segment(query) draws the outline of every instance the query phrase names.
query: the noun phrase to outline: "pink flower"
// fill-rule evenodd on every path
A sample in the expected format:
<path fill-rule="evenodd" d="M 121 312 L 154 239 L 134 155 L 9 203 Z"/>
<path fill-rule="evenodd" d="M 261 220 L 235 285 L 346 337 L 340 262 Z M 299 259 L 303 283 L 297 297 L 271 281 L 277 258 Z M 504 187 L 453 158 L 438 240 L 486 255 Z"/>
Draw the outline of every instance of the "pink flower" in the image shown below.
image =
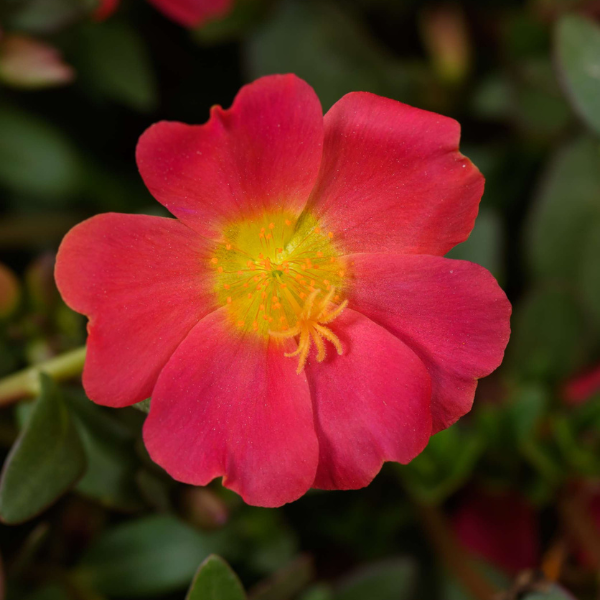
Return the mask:
<path fill-rule="evenodd" d="M 567 382 L 562 391 L 563 400 L 570 405 L 579 405 L 584 403 L 595 395 L 600 393 L 600 363 L 598 365 L 586 372 L 574 378 Z"/>
<path fill-rule="evenodd" d="M 453 516 L 452 522 L 458 538 L 462 544 L 474 554 L 481 557 L 511 575 L 523 570 L 537 567 L 540 556 L 540 535 L 538 522 L 533 508 L 525 499 L 513 492 L 492 493 L 485 491 L 474 491 L 467 495 Z"/>
<path fill-rule="evenodd" d="M 174 21 L 186 27 L 195 27 L 210 19 L 221 17 L 231 10 L 232 6 L 233 0 L 149 0 L 149 2 L 165 15 Z M 109 17 L 117 8 L 120 0 L 100 0 L 100 3 L 95 12 L 94 15 L 97 20 L 103 20 Z"/>
<path fill-rule="evenodd" d="M 177 480 L 202 486 L 218 476 L 250 504 L 277 506 L 301 497 L 309 488 L 356 489 L 368 485 L 386 460 L 407 463 L 424 449 L 431 434 L 446 427 L 470 410 L 477 382 L 500 364 L 509 335 L 510 304 L 492 276 L 478 265 L 441 257 L 471 232 L 483 188 L 483 176 L 458 150 L 459 125 L 453 120 L 368 93 L 351 93 L 339 100 L 323 118 L 319 99 L 306 83 L 290 74 L 265 77 L 243 88 L 228 111 L 213 106 L 208 124 L 197 126 L 165 121 L 152 126 L 141 138 L 136 153 L 140 172 L 151 193 L 178 218 L 101 214 L 77 226 L 66 236 L 58 253 L 56 277 L 65 302 L 90 318 L 88 352 L 83 379 L 89 397 L 97 403 L 120 408 L 152 396 L 143 436 L 151 457 Z"/>
<path fill-rule="evenodd" d="M 34 89 L 62 85 L 69 83 L 74 79 L 75 74 L 72 68 L 64 62 L 60 53 L 54 47 L 27 36 L 13 34 L 0 38 L 0 81 L 15 87 Z"/>

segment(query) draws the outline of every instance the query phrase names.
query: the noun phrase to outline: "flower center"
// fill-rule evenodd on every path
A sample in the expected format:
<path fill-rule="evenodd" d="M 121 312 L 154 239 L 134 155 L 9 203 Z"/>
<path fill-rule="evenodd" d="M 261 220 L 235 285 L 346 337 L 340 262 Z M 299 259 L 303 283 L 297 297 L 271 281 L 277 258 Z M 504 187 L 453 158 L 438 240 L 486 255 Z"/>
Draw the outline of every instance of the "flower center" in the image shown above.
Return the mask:
<path fill-rule="evenodd" d="M 281 211 L 262 214 L 230 224 L 224 228 L 222 241 L 218 244 L 209 260 L 214 273 L 214 287 L 219 303 L 227 307 L 233 324 L 237 327 L 267 338 L 299 337 L 300 372 L 304 366 L 312 342 L 316 344 L 318 361 L 325 358 L 324 339 L 329 340 L 341 355 L 341 346 L 338 339 L 324 324 L 331 322 L 345 307 L 348 301 L 341 301 L 346 285 L 346 265 L 335 243 L 333 232 L 323 230 L 315 218 L 305 214 L 299 219 L 292 214 Z"/>

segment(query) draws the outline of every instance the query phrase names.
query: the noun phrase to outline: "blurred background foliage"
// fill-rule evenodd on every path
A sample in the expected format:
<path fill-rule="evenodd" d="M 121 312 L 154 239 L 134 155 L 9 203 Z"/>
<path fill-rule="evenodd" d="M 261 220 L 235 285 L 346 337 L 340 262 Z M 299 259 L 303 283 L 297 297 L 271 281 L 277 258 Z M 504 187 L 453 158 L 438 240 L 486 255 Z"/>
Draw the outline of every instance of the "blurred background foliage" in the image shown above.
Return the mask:
<path fill-rule="evenodd" d="M 39 363 L 49 375 L 59 371 L 63 353 L 77 361 L 85 336 L 84 319 L 64 306 L 53 283 L 54 254 L 64 233 L 83 218 L 105 211 L 163 214 L 137 174 L 134 158 L 136 139 L 157 119 L 204 123 L 212 104 L 229 106 L 240 85 L 267 73 L 294 72 L 314 86 L 326 110 L 347 91 L 366 90 L 454 117 L 463 125 L 462 149 L 480 168 L 488 182 L 473 235 L 448 255 L 482 264 L 497 276 L 514 305 L 513 333 L 502 368 L 480 383 L 473 411 L 450 429 L 434 436 L 424 453 L 407 466 L 387 464 L 370 488 L 356 492 L 311 492 L 301 500 L 277 510 L 249 507 L 217 482 L 203 489 L 175 483 L 150 461 L 141 442 L 142 409 L 107 410 L 89 403 L 77 381 L 56 382 L 35 368 L 20 376 L 35 397 L 12 403 L 10 379 L 0 380 L 0 449 L 5 458 L 0 484 L 0 592 L 10 600 L 101 600 L 139 598 L 206 600 L 447 600 L 599 598 L 600 571 L 600 2 L 593 0 L 238 0 L 229 15 L 188 30 L 174 23 L 143 0 L 125 0 L 108 19 L 97 21 L 95 0 L 0 0 L 0 377 Z"/>

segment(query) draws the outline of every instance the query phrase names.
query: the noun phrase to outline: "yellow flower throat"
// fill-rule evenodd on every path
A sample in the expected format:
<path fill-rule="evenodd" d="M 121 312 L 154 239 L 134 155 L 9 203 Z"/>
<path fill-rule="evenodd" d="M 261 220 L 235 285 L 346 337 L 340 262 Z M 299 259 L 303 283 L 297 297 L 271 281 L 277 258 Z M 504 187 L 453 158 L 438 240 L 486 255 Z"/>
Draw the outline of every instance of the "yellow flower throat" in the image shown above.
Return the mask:
<path fill-rule="evenodd" d="M 315 218 L 305 214 L 299 219 L 290 213 L 277 212 L 263 214 L 225 226 L 222 242 L 218 244 L 209 261 L 214 274 L 214 289 L 220 304 L 227 307 L 231 320 L 235 327 L 252 332 L 259 336 L 278 339 L 298 336 L 298 350 L 288 356 L 299 356 L 298 373 L 304 368 L 312 343 L 316 345 L 318 362 L 324 360 L 326 353 L 325 340 L 329 340 L 340 355 L 343 351 L 340 341 L 326 325 L 335 319 L 348 303 L 341 300 L 345 290 L 346 266 L 335 244 L 333 232 L 322 230 Z"/>

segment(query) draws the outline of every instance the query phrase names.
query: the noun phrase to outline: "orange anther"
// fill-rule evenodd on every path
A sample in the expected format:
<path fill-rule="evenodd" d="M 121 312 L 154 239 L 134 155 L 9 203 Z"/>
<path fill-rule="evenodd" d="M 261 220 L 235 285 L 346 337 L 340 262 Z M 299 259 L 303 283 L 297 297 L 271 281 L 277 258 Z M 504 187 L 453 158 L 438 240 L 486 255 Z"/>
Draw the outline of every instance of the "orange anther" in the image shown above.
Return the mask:
<path fill-rule="evenodd" d="M 343 270 L 339 270 L 338 273 L 339 276 L 342 277 L 344 276 L 345 272 Z"/>
<path fill-rule="evenodd" d="M 252 325 L 253 329 L 256 330 L 258 329 L 258 322 L 256 321 L 254 321 Z"/>
<path fill-rule="evenodd" d="M 267 315 L 263 315 L 263 319 L 266 321 L 268 320 L 268 316 Z"/>
<path fill-rule="evenodd" d="M 219 266 L 218 268 L 218 272 L 221 273 L 223 273 L 223 267 Z"/>
<path fill-rule="evenodd" d="M 324 283 L 327 285 L 331 284 L 330 283 L 330 281 L 326 279 L 324 279 Z"/>
<path fill-rule="evenodd" d="M 285 225 L 289 226 L 291 225 L 291 221 L 287 219 L 285 221 Z"/>
<path fill-rule="evenodd" d="M 301 299 L 304 299 L 306 297 L 306 293 L 302 292 L 299 294 Z"/>
<path fill-rule="evenodd" d="M 320 258 L 323 257 L 323 253 L 320 251 L 319 250 L 316 254 L 316 256 Z"/>
<path fill-rule="evenodd" d="M 243 275 L 243 271 L 242 270 L 238 270 L 237 273 L 239 275 Z"/>
<path fill-rule="evenodd" d="M 267 295 L 267 293 L 266 292 L 262 292 L 261 296 L 263 300 L 264 299 L 265 299 Z"/>
<path fill-rule="evenodd" d="M 275 224 L 271 222 L 268 226 L 270 230 L 274 229 L 275 225 Z"/>
<path fill-rule="evenodd" d="M 231 250 L 232 246 L 231 244 L 226 244 L 226 248 L 227 250 Z"/>
<path fill-rule="evenodd" d="M 280 322 L 284 322 L 286 319 L 286 317 L 285 316 L 281 316 L 279 319 Z"/>
<path fill-rule="evenodd" d="M 214 257 L 212 257 L 210 262 L 213 264 L 217 264 L 218 262 L 218 258 Z"/>
<path fill-rule="evenodd" d="M 265 237 L 263 232 L 260 232 L 259 234 L 259 238 L 263 238 Z"/>
<path fill-rule="evenodd" d="M 230 304 L 231 304 L 232 300 L 232 297 L 227 297 L 227 303 Z"/>
<path fill-rule="evenodd" d="M 278 298 L 277 296 L 273 296 L 272 299 L 272 301 L 276 303 L 278 302 Z"/>
<path fill-rule="evenodd" d="M 269 240 L 273 237 L 272 236 L 270 233 L 265 236 L 267 240 Z"/>
<path fill-rule="evenodd" d="M 330 239 L 333 238 L 333 234 L 334 236 L 333 232 L 330 231 L 328 234 L 328 236 Z"/>
<path fill-rule="evenodd" d="M 282 283 L 281 286 L 281 288 L 285 288 L 288 286 L 284 283 Z"/>
<path fill-rule="evenodd" d="M 230 285 L 228 284 L 224 284 L 223 286 L 226 290 L 230 289 Z"/>
<path fill-rule="evenodd" d="M 319 227 L 317 227 L 314 229 L 315 233 L 319 234 L 321 232 L 321 228 Z"/>
<path fill-rule="evenodd" d="M 339 300 L 340 296 L 336 294 L 334 297 L 334 300 L 337 301 Z"/>
<path fill-rule="evenodd" d="M 263 253 L 259 253 L 259 258 L 261 259 L 265 258 L 264 257 Z"/>
<path fill-rule="evenodd" d="M 248 260 L 246 264 L 249 268 L 250 267 L 253 265 L 253 262 L 250 260 Z"/>
<path fill-rule="evenodd" d="M 244 325 L 244 321 L 243 320 L 239 320 L 238 322 L 237 320 L 237 325 L 240 327 Z"/>
<path fill-rule="evenodd" d="M 260 311 L 264 311 L 265 310 L 265 306 L 264 304 L 260 304 L 259 309 Z"/>
<path fill-rule="evenodd" d="M 247 288 L 248 287 L 248 283 L 246 281 L 243 285 L 244 288 Z"/>
<path fill-rule="evenodd" d="M 247 299 L 251 299 L 253 298 L 253 294 L 252 293 L 248 293 L 247 297 L 249 298 Z"/>

